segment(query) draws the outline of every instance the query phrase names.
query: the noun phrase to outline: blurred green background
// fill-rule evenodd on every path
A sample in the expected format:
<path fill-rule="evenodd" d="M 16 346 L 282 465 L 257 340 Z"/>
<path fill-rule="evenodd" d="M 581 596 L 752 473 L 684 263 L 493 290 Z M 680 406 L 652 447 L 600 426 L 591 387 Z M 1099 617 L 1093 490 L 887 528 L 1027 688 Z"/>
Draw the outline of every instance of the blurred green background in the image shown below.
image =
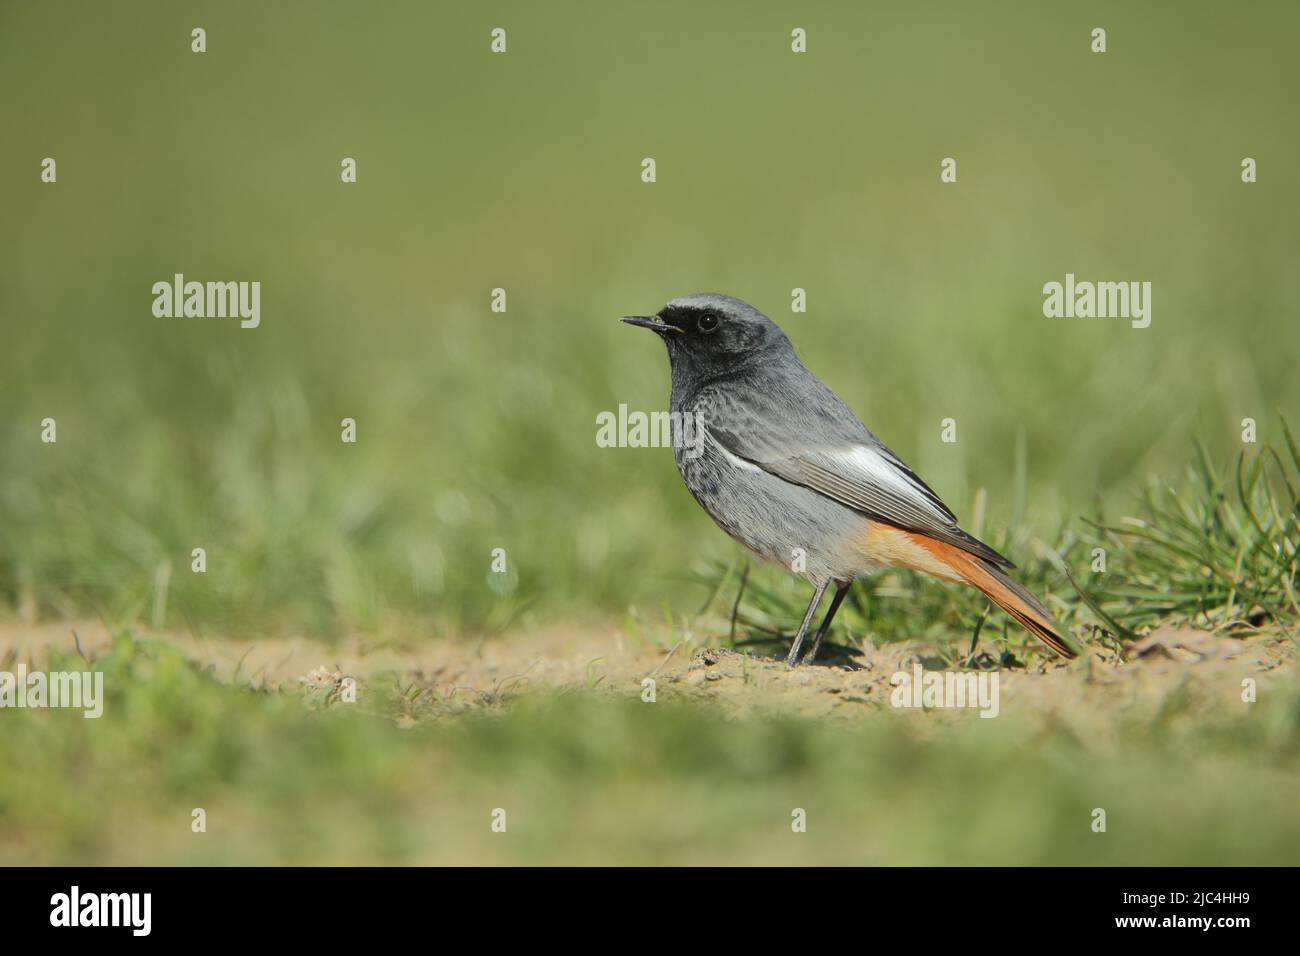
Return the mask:
<path fill-rule="evenodd" d="M 967 520 L 977 488 L 989 489 L 986 528 L 1013 521 L 1013 448 L 1023 435 L 1029 467 L 1023 521 L 1046 537 L 1096 502 L 1121 510 L 1142 478 L 1182 467 L 1197 435 L 1217 454 L 1236 455 L 1244 416 L 1268 439 L 1296 399 L 1297 203 L 1297 5 L 1202 3 L 898 3 L 408 4 L 0 2 L 0 89 L 5 90 L 0 249 L 0 605 L 239 634 L 299 629 L 323 636 L 417 620 L 438 634 L 498 627 L 512 621 L 620 613 L 631 604 L 695 608 L 704 592 L 685 586 L 685 571 L 735 552 L 682 488 L 667 450 L 597 448 L 594 419 L 600 410 L 665 408 L 669 375 L 659 343 L 614 321 L 688 291 L 721 290 L 757 304 L 785 327 L 806 361 Z M 1041 286 L 1070 272 L 1082 279 L 1152 281 L 1153 324 L 1043 318 Z M 151 284 L 179 272 L 194 280 L 260 280 L 263 324 L 153 317 Z M 491 550 L 502 547 L 513 570 L 505 579 L 488 574 Z M 191 548 L 207 548 L 208 574 L 189 574 Z M 489 30 L 507 28 L 508 53 L 489 53 Z M 940 184 L 939 161 L 958 159 L 958 183 Z M 358 444 L 339 442 L 341 418 L 358 420 Z M 1108 53 L 1089 52 L 1092 27 L 1108 29 Z M 808 313 L 790 314 L 791 288 L 807 289 Z M 40 444 L 39 422 L 57 419 L 58 444 Z M 342 157 L 358 160 L 359 182 L 340 183 Z M 1239 181 L 1244 156 L 1259 161 L 1259 183 Z M 39 182 L 44 157 L 58 160 L 58 184 Z M 488 310 L 493 287 L 508 290 L 508 313 Z M 790 53 L 794 26 L 807 29 L 809 53 Z M 957 418 L 959 442 L 940 442 L 942 418 Z M 208 52 L 190 52 L 192 27 L 206 28 Z M 640 181 L 642 158 L 657 160 L 657 183 Z"/>

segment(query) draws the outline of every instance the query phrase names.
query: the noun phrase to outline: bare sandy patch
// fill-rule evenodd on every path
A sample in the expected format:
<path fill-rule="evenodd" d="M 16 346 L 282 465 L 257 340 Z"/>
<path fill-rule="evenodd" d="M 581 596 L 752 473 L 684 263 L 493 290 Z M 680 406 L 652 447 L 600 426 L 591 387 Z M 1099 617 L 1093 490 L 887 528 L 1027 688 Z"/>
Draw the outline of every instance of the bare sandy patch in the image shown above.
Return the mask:
<path fill-rule="evenodd" d="M 751 712 L 847 719 L 897 711 L 891 704 L 894 676 L 920 666 L 930 672 L 946 667 L 932 645 L 916 641 L 828 647 L 829 663 L 790 669 L 778 658 L 684 641 L 669 647 L 631 638 L 618 627 L 582 626 L 529 629 L 480 639 L 421 639 L 402 645 L 358 634 L 329 647 L 307 636 L 258 639 L 215 639 L 185 634 L 134 632 L 138 639 L 167 642 L 221 681 L 271 689 L 300 685 L 311 672 L 354 677 L 361 694 L 380 686 L 409 688 L 438 700 L 440 713 L 501 704 L 520 694 L 574 692 L 644 696 L 651 685 L 657 700 L 708 701 L 739 717 Z M 1260 695 L 1279 682 L 1295 682 L 1295 634 L 1268 630 L 1241 639 L 1171 625 L 1127 647 L 1124 656 L 1097 649 L 1073 663 L 1036 657 L 1025 667 L 999 669 L 999 713 L 1031 717 L 1102 742 L 1123 732 L 1124 718 L 1150 715 L 1177 694 L 1184 708 L 1199 713 L 1243 707 L 1249 681 Z M 10 621 L 0 626 L 0 670 L 20 660 L 39 668 L 51 647 L 92 657 L 111 644 L 111 631 L 98 621 L 25 623 Z M 975 715 L 967 711 L 926 711 L 934 726 Z"/>

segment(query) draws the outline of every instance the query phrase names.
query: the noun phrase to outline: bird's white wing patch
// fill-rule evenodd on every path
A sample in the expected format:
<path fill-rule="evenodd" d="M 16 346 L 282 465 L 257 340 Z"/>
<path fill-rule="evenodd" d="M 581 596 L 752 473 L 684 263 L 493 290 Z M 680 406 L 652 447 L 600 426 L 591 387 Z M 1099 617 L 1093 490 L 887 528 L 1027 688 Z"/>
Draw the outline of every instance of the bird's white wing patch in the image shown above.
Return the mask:
<path fill-rule="evenodd" d="M 757 472 L 764 471 L 759 466 L 732 453 L 727 447 L 712 436 L 705 427 L 704 431 L 705 439 L 711 446 L 719 451 L 724 459 L 729 464 L 739 469 Z"/>
<path fill-rule="evenodd" d="M 861 445 L 839 450 L 823 450 L 818 454 L 830 471 L 849 479 L 855 484 L 878 487 L 889 497 L 900 497 L 933 514 L 937 519 L 947 522 L 952 520 L 951 512 L 895 458 L 871 447 Z"/>

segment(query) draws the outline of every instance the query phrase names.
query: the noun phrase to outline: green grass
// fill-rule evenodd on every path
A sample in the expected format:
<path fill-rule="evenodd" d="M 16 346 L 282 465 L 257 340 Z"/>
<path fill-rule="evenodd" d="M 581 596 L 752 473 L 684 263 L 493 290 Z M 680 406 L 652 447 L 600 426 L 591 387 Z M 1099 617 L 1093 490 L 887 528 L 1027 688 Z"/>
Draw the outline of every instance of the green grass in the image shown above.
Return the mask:
<path fill-rule="evenodd" d="M 1187 701 L 1118 718 L 1118 744 L 1033 731 L 1020 719 L 966 720 L 936 736 L 922 720 L 819 721 L 760 715 L 741 720 L 667 698 L 654 705 L 638 703 L 633 687 L 611 695 L 580 688 L 551 698 L 510 694 L 503 703 L 456 716 L 429 702 L 411 713 L 408 696 L 382 678 L 363 685 L 357 704 L 328 703 L 310 691 L 267 692 L 217 683 L 164 645 L 122 637 L 91 666 L 104 673 L 108 700 L 99 721 L 64 712 L 9 712 L 0 742 L 0 855 L 6 862 L 132 863 L 707 862 L 1158 864 L 1289 864 L 1300 850 L 1293 812 L 1300 790 L 1300 695 L 1290 685 L 1255 703 L 1191 715 Z M 791 811 L 807 811 L 808 833 L 791 833 Z M 191 833 L 192 809 L 207 811 L 207 833 Z M 1095 807 L 1108 811 L 1105 835 L 1089 828 Z M 490 832 L 491 813 L 506 809 L 507 833 Z M 52 663 L 65 670 L 86 666 L 71 656 Z"/>
<path fill-rule="evenodd" d="M 1266 623 L 1287 626 L 1300 621 L 1300 604 L 1297 600 L 1297 555 L 1300 551 L 1300 496 L 1296 495 L 1300 472 L 1300 452 L 1284 421 L 1285 459 L 1269 444 L 1250 457 L 1243 451 L 1229 473 L 1214 469 L 1203 446 L 1197 445 L 1198 456 L 1181 488 L 1157 481 L 1142 492 L 1138 514 L 1111 525 L 1096 524 L 1087 545 L 1113 544 L 1124 557 L 1124 575 L 1102 578 L 1095 596 L 1112 610 L 1102 618 L 1116 630 L 1177 616 L 1216 631 L 1246 629 Z"/>

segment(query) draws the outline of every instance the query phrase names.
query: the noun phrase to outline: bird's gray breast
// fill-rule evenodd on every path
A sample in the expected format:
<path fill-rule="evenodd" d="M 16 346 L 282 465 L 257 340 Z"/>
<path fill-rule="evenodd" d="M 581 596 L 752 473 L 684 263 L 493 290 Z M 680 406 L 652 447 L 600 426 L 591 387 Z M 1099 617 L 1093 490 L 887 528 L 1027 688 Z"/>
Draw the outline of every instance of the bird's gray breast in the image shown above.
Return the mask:
<path fill-rule="evenodd" d="M 850 543 L 866 529 L 864 517 L 808 488 L 788 482 L 729 452 L 708 433 L 710 399 L 707 394 L 673 404 L 674 455 L 680 475 L 696 500 L 724 531 L 757 555 L 818 582 L 832 578 L 847 579 L 855 574 Z"/>

